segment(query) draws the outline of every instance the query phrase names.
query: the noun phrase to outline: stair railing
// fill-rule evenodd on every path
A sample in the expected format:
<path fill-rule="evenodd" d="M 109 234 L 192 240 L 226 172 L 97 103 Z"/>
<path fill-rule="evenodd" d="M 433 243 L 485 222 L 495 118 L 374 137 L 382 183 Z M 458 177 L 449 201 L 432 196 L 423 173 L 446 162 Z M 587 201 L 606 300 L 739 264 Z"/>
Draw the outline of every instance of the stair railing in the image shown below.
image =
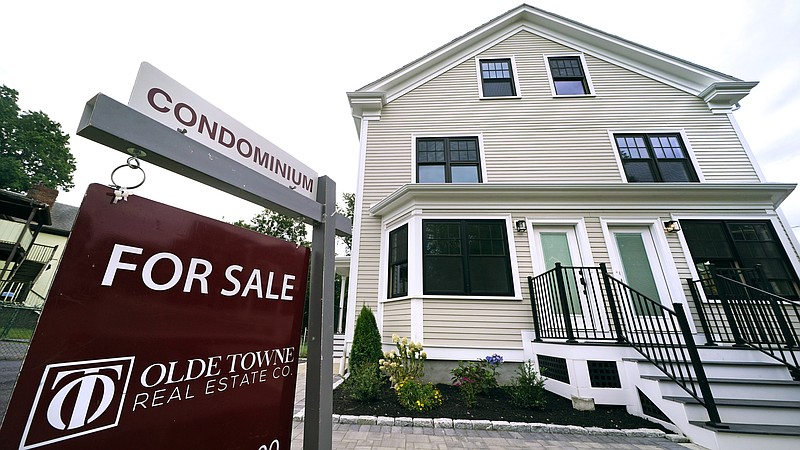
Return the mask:
<path fill-rule="evenodd" d="M 721 274 L 712 270 L 709 277 L 697 280 L 687 279 L 701 326 L 709 346 L 718 342 L 735 344 L 734 346 L 754 348 L 785 365 L 795 379 L 800 380 L 800 362 L 797 357 L 800 352 L 800 302 L 787 299 Z M 700 289 L 706 294 L 706 299 L 701 299 Z"/>
<path fill-rule="evenodd" d="M 712 393 L 682 304 L 674 303 L 674 311 L 655 301 L 610 275 L 605 264 L 595 268 L 579 267 L 565 267 L 557 263 L 555 268 L 536 277 L 527 277 L 531 299 L 535 339 L 564 339 L 568 342 L 575 342 L 579 339 L 593 340 L 598 338 L 580 326 L 591 320 L 585 316 L 594 312 L 605 318 L 609 325 L 600 333 L 601 339 L 613 339 L 618 343 L 631 346 L 707 409 L 709 417 L 708 425 L 724 428 Z M 583 309 L 579 310 L 574 306 L 579 295 L 578 284 L 583 287 Z M 584 281 L 571 283 L 570 277 L 582 272 Z M 594 296 L 594 301 L 586 302 L 589 296 Z"/>

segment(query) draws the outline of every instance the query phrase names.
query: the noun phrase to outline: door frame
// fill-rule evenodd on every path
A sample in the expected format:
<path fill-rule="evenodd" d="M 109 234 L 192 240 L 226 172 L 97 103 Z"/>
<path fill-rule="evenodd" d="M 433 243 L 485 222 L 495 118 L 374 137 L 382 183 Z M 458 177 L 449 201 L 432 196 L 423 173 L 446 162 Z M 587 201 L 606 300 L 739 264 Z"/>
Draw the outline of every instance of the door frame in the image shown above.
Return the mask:
<path fill-rule="evenodd" d="M 644 227 L 648 228 L 652 237 L 657 257 L 665 282 L 666 293 L 659 293 L 663 296 L 662 303 L 665 307 L 673 308 L 673 303 L 687 303 L 687 301 L 675 263 L 660 218 L 605 218 L 601 217 L 600 221 L 609 256 L 613 276 L 618 277 L 621 273 L 621 260 L 615 240 L 610 229 L 616 227 Z"/>

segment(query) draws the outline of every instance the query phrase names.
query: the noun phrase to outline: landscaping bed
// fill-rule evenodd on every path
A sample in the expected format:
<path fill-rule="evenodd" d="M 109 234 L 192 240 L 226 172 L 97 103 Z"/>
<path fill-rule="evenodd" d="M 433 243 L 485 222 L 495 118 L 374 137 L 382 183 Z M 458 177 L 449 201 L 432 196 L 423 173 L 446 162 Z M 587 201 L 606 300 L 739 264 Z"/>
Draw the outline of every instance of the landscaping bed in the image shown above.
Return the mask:
<path fill-rule="evenodd" d="M 657 424 L 627 413 L 624 406 L 597 406 L 596 411 L 578 411 L 572 408 L 571 401 L 549 392 L 545 393 L 547 404 L 543 410 L 530 410 L 516 407 L 505 390 L 501 388 L 490 389 L 489 396 L 481 395 L 474 407 L 468 408 L 462 399 L 458 388 L 452 385 L 440 384 L 436 386 L 441 392 L 443 399 L 442 405 L 429 411 L 413 411 L 401 408 L 393 391 L 387 383 L 376 400 L 368 402 L 355 401 L 348 397 L 345 389 L 337 388 L 333 394 L 333 413 L 344 415 L 362 415 L 396 417 L 439 418 L 525 422 L 592 427 L 611 429 L 625 429 L 648 428 L 668 431 Z"/>

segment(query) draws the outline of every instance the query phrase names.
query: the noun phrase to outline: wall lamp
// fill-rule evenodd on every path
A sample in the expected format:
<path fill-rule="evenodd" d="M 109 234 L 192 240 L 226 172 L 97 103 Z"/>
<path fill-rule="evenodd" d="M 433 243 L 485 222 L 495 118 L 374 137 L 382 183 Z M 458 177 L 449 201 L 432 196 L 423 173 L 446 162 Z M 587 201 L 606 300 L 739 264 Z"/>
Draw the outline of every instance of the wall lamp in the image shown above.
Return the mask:
<path fill-rule="evenodd" d="M 664 222 L 664 231 L 668 233 L 676 233 L 681 230 L 680 223 L 676 220 L 669 220 L 671 221 Z"/>
<path fill-rule="evenodd" d="M 522 233 L 526 232 L 527 230 L 527 226 L 525 220 L 519 220 L 515 222 L 515 228 L 517 232 Z"/>

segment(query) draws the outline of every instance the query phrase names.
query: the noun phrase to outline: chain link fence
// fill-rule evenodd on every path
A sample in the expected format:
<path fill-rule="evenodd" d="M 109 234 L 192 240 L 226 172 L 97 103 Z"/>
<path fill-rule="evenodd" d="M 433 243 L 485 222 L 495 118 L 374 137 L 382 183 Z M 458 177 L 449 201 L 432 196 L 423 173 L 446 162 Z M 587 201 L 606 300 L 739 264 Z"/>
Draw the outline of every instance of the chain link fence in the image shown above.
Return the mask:
<path fill-rule="evenodd" d="M 8 304 L 4 304 L 0 303 L 0 360 L 22 360 L 26 355 L 32 335 L 40 317 L 41 309 L 37 308 Z"/>

